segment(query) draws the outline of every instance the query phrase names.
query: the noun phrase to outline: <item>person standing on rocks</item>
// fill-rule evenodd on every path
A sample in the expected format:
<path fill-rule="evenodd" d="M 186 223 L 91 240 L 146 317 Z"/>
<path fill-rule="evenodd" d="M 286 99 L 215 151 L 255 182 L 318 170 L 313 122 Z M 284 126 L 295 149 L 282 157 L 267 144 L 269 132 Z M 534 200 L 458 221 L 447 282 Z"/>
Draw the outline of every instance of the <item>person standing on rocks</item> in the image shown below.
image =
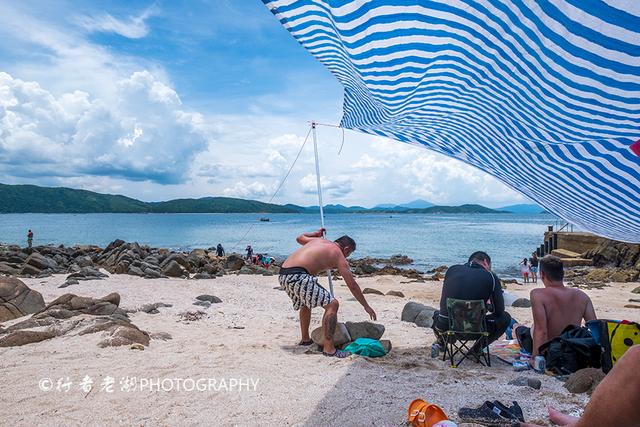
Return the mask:
<path fill-rule="evenodd" d="M 220 242 L 217 246 L 216 249 L 216 255 L 219 257 L 223 257 L 225 254 L 225 252 L 223 247 Z"/>
<path fill-rule="evenodd" d="M 247 255 L 246 254 L 247 260 L 251 263 L 253 263 L 253 249 L 251 245 L 249 245 L 246 247 L 246 251 Z"/>
<path fill-rule="evenodd" d="M 33 239 L 33 235 L 34 235 L 31 229 L 29 229 L 27 235 L 27 244 L 29 249 L 32 249 Z"/>
<path fill-rule="evenodd" d="M 347 236 L 343 236 L 333 242 L 323 238 L 325 230 L 321 229 L 315 232 L 301 234 L 296 240 L 302 247 L 297 250 L 285 260 L 280 271 L 279 282 L 292 300 L 294 310 L 299 310 L 301 333 L 302 337 L 300 345 L 309 345 L 313 343 L 309 334 L 312 308 L 321 307 L 325 310 L 322 322 L 324 336 L 323 345 L 323 352 L 325 356 L 341 358 L 347 357 L 350 353 L 335 348 L 333 338 L 337 325 L 338 300 L 329 292 L 318 283 L 317 275 L 321 272 L 333 269 L 337 269 L 355 298 L 374 321 L 377 317 L 375 312 L 368 304 L 350 270 L 349 264 L 346 258 L 357 248 L 354 240 Z"/>

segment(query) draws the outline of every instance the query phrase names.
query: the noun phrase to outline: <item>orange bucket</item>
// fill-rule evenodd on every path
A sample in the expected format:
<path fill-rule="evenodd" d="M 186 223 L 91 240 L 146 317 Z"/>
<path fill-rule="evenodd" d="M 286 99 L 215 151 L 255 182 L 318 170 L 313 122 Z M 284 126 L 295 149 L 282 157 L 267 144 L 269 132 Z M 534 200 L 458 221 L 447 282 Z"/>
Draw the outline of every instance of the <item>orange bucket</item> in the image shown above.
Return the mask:
<path fill-rule="evenodd" d="M 440 421 L 448 420 L 448 418 L 442 409 L 437 405 L 428 403 L 422 399 L 416 399 L 409 405 L 408 416 L 408 421 L 415 427 L 430 427 Z"/>

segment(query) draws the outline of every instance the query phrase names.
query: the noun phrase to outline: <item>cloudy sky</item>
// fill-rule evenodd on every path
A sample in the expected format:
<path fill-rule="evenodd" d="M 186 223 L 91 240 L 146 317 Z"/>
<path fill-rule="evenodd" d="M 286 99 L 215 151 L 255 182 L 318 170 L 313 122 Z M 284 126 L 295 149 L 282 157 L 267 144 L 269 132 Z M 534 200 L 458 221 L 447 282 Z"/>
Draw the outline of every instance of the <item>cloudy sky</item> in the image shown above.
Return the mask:
<path fill-rule="evenodd" d="M 0 183 L 71 187 L 122 194 L 148 201 L 216 195 L 268 200 L 297 155 L 307 134 L 309 119 L 336 125 L 341 117 L 342 86 L 281 27 L 260 0 L 84 1 L 0 1 Z M 420 198 L 439 204 L 481 203 L 490 207 L 526 202 L 525 198 L 486 174 L 460 162 L 426 150 L 382 138 L 347 131 L 343 134 L 338 128 L 322 127 L 318 132 L 325 203 L 370 206 L 380 203 L 401 203 Z M 308 143 L 274 203 L 317 204 L 312 145 Z"/>

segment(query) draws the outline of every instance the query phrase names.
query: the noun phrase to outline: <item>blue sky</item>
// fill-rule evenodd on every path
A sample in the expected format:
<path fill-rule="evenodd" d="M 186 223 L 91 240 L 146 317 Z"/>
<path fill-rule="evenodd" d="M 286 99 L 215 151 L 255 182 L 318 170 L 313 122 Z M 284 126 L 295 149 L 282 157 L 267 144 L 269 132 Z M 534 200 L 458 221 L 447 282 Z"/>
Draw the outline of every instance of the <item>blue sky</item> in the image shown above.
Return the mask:
<path fill-rule="evenodd" d="M 0 182 L 63 186 L 123 194 L 145 200 L 221 195 L 268 200 L 293 160 L 307 133 L 309 119 L 335 124 L 340 121 L 342 89 L 335 79 L 285 31 L 260 0 L 47 2 L 0 0 L 0 163 Z M 524 198 L 489 176 L 460 162 L 422 149 L 377 137 L 346 131 L 344 150 L 338 154 L 342 139 L 341 131 L 323 127 L 319 132 L 325 202 L 370 206 L 385 202 L 402 202 L 422 198 L 441 204 L 476 202 L 491 206 L 522 202 Z M 312 150 L 309 143 L 275 203 L 316 203 Z"/>

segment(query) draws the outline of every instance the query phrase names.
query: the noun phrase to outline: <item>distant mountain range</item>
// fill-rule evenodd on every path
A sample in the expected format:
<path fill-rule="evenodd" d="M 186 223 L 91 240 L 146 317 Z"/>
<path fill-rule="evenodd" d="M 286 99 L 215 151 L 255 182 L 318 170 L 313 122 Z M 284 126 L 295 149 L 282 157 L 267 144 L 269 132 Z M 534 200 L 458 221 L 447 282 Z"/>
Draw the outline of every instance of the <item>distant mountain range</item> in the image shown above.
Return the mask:
<path fill-rule="evenodd" d="M 161 202 L 145 202 L 120 195 L 112 195 L 67 188 L 51 188 L 32 185 L 10 185 L 0 184 L 0 213 L 319 213 L 319 206 L 304 207 L 292 204 L 281 205 L 264 203 L 258 201 L 224 197 L 207 197 L 196 199 L 178 199 Z M 503 213 L 507 212 L 528 213 L 539 213 L 544 210 L 536 205 L 515 205 L 497 209 L 491 209 L 477 204 L 467 204 L 459 206 L 436 206 L 424 200 L 416 200 L 409 203 L 399 205 L 383 204 L 370 209 L 359 206 L 329 205 L 324 206 L 324 212 L 328 214 L 335 213 L 422 213 L 437 214 L 460 213 Z"/>
<path fill-rule="evenodd" d="M 502 207 L 497 209 L 497 210 L 506 212 L 522 214 L 538 214 L 546 212 L 543 208 L 536 204 L 516 204 Z"/>

